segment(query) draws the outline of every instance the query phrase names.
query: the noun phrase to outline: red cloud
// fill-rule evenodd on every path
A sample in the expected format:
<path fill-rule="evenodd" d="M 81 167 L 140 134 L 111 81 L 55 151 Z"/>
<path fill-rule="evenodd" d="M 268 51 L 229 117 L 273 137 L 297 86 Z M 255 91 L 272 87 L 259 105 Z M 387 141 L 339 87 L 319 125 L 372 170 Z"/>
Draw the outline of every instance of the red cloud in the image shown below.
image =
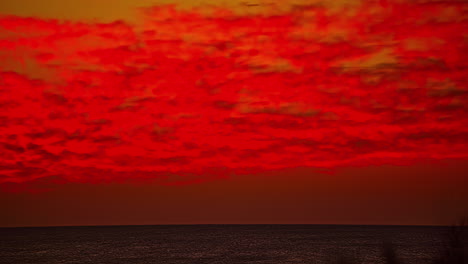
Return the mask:
<path fill-rule="evenodd" d="M 380 6 L 374 3 L 361 7 L 351 18 L 312 6 L 306 11 L 321 16 L 320 24 L 304 19 L 305 11 L 275 17 L 206 18 L 197 14 L 180 12 L 184 20 L 152 20 L 169 7 L 154 8 L 148 14 L 146 24 L 133 27 L 122 22 L 106 24 L 83 23 L 5 16 L 0 19 L 0 55 L 3 59 L 0 76 L 0 183 L 27 182 L 58 176 L 69 181 L 100 182 L 133 179 L 159 179 L 165 182 L 180 182 L 207 179 L 228 173 L 258 172 L 300 166 L 327 168 L 376 164 L 407 164 L 423 159 L 467 159 L 467 42 L 463 30 L 468 22 L 462 17 L 433 21 L 424 13 L 443 11 L 447 4 L 391 4 L 394 12 L 374 13 Z M 462 8 L 462 4 L 452 3 L 454 9 Z"/>

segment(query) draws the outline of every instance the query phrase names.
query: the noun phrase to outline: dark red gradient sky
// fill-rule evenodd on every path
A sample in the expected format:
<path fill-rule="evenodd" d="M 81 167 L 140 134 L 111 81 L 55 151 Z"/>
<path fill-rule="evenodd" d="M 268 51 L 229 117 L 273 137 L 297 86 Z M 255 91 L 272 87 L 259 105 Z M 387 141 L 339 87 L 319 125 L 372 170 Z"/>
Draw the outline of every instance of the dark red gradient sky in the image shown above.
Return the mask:
<path fill-rule="evenodd" d="M 444 225 L 455 223 L 468 212 L 468 197 L 466 193 L 468 166 L 465 162 L 450 162 L 443 164 L 422 164 L 408 167 L 390 166 L 373 166 L 362 168 L 347 168 L 332 175 L 314 172 L 310 169 L 300 168 L 283 170 L 257 175 L 236 176 L 209 181 L 204 183 L 167 186 L 154 183 L 103 183 L 99 184 L 83 183 L 57 185 L 41 182 L 35 182 L 36 187 L 53 188 L 49 191 L 38 192 L 7 192 L 0 195 L 0 207 L 2 211 L 0 226 L 101 225 L 152 224 L 204 224 L 208 223 L 231 224 L 365 224 Z"/>
<path fill-rule="evenodd" d="M 0 225 L 121 224 L 162 223 L 330 223 L 447 224 L 465 213 L 468 196 L 460 189 L 467 180 L 468 136 L 467 95 L 468 67 L 467 3 L 462 1 L 334 1 L 308 0 L 280 2 L 256 1 L 254 6 L 233 1 L 223 6 L 206 1 L 145 1 L 138 7 L 124 1 L 95 3 L 71 1 L 69 6 L 54 0 L 49 0 L 38 6 L 37 1 L 22 0 L 15 4 L 0 4 L 0 184 L 1 208 L 6 214 Z"/>

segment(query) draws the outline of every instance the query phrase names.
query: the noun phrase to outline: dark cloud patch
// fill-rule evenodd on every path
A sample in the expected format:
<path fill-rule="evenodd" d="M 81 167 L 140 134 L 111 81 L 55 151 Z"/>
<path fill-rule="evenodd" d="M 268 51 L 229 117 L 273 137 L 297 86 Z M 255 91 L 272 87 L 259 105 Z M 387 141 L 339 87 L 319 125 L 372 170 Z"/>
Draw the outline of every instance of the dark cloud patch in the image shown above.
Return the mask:
<path fill-rule="evenodd" d="M 235 107 L 237 103 L 236 102 L 232 102 L 220 100 L 218 100 L 213 103 L 216 108 L 226 109 L 227 110 L 231 110 Z"/>
<path fill-rule="evenodd" d="M 68 101 L 68 99 L 66 97 L 59 93 L 52 91 L 44 91 L 44 96 L 46 100 L 46 102 L 61 105 L 65 105 Z"/>
<path fill-rule="evenodd" d="M 8 151 L 9 151 L 17 153 L 22 153 L 26 151 L 27 150 L 23 147 L 15 144 L 4 143 L 0 143 L 2 148 Z"/>
<path fill-rule="evenodd" d="M 428 96 L 435 97 L 451 97 L 456 96 L 463 95 L 467 93 L 467 90 L 459 87 L 456 84 L 449 80 L 440 81 L 432 80 L 428 80 L 427 86 L 428 92 L 427 91 Z"/>

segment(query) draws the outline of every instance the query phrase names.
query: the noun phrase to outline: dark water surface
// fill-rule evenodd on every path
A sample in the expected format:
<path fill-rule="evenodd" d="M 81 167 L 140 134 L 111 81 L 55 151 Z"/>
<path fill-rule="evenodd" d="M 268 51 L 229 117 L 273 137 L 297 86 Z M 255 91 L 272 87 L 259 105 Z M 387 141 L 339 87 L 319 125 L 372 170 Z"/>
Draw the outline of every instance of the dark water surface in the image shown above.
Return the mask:
<path fill-rule="evenodd" d="M 191 263 L 276 263 L 334 263 L 339 254 L 358 257 L 364 263 L 384 263 L 382 256 L 382 242 L 386 240 L 392 242 L 400 259 L 408 263 L 420 264 L 427 263 L 436 255 L 443 244 L 447 228 L 443 227 L 377 226 L 340 226 L 306 225 L 175 225 L 171 226 L 117 226 L 71 227 L 7 228 L 0 228 L 0 263 L 128 263 Z"/>

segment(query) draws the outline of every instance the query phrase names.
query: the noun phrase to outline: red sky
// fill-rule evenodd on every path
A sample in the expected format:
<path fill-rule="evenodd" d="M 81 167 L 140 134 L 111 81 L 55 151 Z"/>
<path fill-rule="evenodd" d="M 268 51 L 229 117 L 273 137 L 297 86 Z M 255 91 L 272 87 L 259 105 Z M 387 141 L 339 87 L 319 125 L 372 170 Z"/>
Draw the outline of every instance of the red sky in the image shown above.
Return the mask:
<path fill-rule="evenodd" d="M 66 5 L 60 1 L 20 1 L 0 4 L 0 207 L 6 216 L 0 222 L 4 226 L 27 225 L 192 223 L 292 223 L 449 224 L 468 212 L 468 195 L 462 190 L 468 179 L 467 116 L 468 40 L 466 32 L 468 3 L 458 1 L 358 1 L 254 1 L 247 5 L 237 1 L 215 5 L 209 1 L 143 1 L 139 7 L 127 1 L 71 1 Z"/>

